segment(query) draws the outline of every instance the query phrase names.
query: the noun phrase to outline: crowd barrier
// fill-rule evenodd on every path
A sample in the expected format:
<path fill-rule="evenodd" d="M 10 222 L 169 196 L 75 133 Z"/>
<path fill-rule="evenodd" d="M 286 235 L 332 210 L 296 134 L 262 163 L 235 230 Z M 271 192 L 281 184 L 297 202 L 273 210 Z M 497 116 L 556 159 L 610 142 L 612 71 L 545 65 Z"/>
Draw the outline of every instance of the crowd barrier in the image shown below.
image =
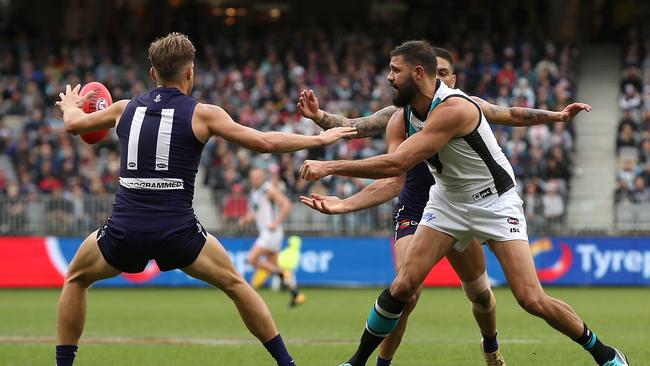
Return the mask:
<path fill-rule="evenodd" d="M 555 237 L 531 239 L 531 249 L 536 263 L 538 276 L 543 284 L 578 286 L 650 286 L 650 237 Z M 395 276 L 394 258 L 390 238 L 360 237 L 303 237 L 301 258 L 296 274 L 301 286 L 361 287 L 387 286 Z M 37 237 L 0 237 L 0 288 L 29 288 L 60 287 L 69 264 L 83 238 Z M 192 279 L 180 270 L 161 272 L 154 262 L 150 262 L 145 271 L 137 274 L 125 274 L 96 283 L 97 287 L 182 286 L 206 286 L 202 282 Z M 254 237 L 225 237 L 220 239 L 239 271 L 249 279 L 253 270 L 246 262 L 246 257 Z M 445 260 L 434 268 L 425 281 L 426 286 L 459 286 L 459 279 Z M 494 285 L 506 285 L 506 279 L 494 255 L 486 248 L 488 274 Z"/>

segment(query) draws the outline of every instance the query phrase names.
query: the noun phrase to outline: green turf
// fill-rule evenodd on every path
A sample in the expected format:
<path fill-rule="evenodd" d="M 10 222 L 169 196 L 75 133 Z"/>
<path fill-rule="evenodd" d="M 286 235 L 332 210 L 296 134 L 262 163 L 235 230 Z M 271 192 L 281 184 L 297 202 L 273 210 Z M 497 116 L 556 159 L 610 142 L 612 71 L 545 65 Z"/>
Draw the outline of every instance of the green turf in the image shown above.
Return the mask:
<path fill-rule="evenodd" d="M 84 336 L 91 344 L 82 339 L 76 365 L 136 365 L 140 366 L 181 365 L 275 365 L 265 351 L 247 332 L 230 301 L 218 291 L 206 289 L 168 289 L 140 290 L 94 289 L 90 291 L 88 315 Z M 306 289 L 308 303 L 292 311 L 287 307 L 288 295 L 266 291 L 262 292 L 298 365 L 334 366 L 353 353 L 370 305 L 379 293 L 379 289 L 346 290 L 328 289 Z M 406 336 L 393 365 L 483 365 L 478 346 L 479 336 L 468 306 L 460 289 L 430 289 L 425 291 L 409 325 Z M 549 288 L 548 293 L 568 301 L 605 342 L 618 346 L 626 352 L 635 366 L 650 366 L 650 289 L 593 289 Z M 55 290 L 0 290 L 0 365 L 52 365 L 54 346 L 50 341 L 55 334 L 56 306 L 59 292 Z M 499 329 L 502 351 L 509 365 L 548 365 L 579 366 L 592 364 L 590 357 L 575 344 L 553 330 L 542 321 L 529 315 L 519 308 L 507 290 L 497 288 Z M 162 340 L 178 343 L 184 340 L 189 344 L 160 344 Z M 231 342 L 227 344 L 209 344 L 218 341 Z"/>

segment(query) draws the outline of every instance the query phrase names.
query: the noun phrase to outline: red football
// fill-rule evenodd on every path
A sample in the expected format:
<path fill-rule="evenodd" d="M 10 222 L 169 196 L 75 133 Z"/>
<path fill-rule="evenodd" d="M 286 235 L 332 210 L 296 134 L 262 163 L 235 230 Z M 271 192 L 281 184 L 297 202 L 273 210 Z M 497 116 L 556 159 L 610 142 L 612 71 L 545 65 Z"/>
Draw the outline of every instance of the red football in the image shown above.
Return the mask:
<path fill-rule="evenodd" d="M 92 113 L 96 111 L 105 109 L 112 104 L 112 98 L 107 88 L 102 84 L 98 82 L 90 82 L 81 89 L 80 94 L 82 96 L 91 91 L 94 91 L 94 95 L 83 104 L 82 109 L 85 113 Z M 100 141 L 108 134 L 108 130 L 100 130 L 79 135 L 87 144 L 94 144 Z"/>

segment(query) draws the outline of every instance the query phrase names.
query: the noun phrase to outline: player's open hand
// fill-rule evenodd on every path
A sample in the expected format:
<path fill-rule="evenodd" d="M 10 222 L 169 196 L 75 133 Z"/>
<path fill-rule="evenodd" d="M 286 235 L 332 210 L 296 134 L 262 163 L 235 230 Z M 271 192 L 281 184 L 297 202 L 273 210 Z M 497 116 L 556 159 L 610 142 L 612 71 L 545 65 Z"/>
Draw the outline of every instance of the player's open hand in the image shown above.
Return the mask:
<path fill-rule="evenodd" d="M 314 92 L 310 89 L 311 90 L 303 90 L 300 94 L 297 105 L 298 109 L 303 116 L 316 122 L 320 121 L 323 116 L 323 112 L 319 108 L 319 103 L 316 97 Z"/>
<path fill-rule="evenodd" d="M 571 103 L 565 108 L 561 112 L 561 121 L 566 122 L 570 121 L 573 117 L 582 111 L 590 112 L 592 109 L 591 105 L 583 103 Z"/>
<path fill-rule="evenodd" d="M 321 140 L 321 144 L 324 146 L 330 145 L 336 142 L 341 139 L 346 138 L 353 138 L 357 135 L 357 131 L 355 127 L 338 127 L 323 131 L 322 131 L 319 136 Z"/>
<path fill-rule="evenodd" d="M 328 165 L 332 162 L 325 161 L 305 160 L 302 165 L 300 170 L 301 178 L 307 180 L 314 181 L 320 179 L 329 175 L 328 170 Z"/>
<path fill-rule="evenodd" d="M 66 89 L 65 94 L 60 92 L 59 96 L 61 100 L 55 103 L 62 111 L 67 108 L 74 107 L 81 108 L 88 99 L 94 95 L 94 91 L 90 91 L 83 96 L 79 96 L 79 90 L 81 89 L 81 85 L 77 84 L 73 89 L 70 85 L 66 85 Z"/>
<path fill-rule="evenodd" d="M 315 193 L 311 193 L 310 197 L 304 196 L 300 196 L 300 201 L 307 206 L 322 213 L 327 214 L 341 214 L 351 212 L 343 200 L 336 196 L 323 196 Z"/>

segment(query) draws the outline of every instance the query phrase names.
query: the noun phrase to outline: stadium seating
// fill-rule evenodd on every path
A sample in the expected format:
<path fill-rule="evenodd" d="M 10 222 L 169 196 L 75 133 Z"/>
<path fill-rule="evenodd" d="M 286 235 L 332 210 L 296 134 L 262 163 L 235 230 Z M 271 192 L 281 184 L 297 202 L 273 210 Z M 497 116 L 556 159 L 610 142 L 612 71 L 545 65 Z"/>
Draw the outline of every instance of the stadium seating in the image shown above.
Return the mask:
<path fill-rule="evenodd" d="M 60 113 L 54 104 L 62 85 L 100 81 L 107 85 L 116 100 L 131 97 L 153 86 L 148 78 L 144 44 L 126 40 L 118 45 L 106 42 L 44 45 L 36 39 L 22 39 L 0 49 L 0 190 L 3 194 L 0 231 L 7 233 L 28 231 L 26 224 L 16 224 L 18 215 L 10 202 L 20 196 L 25 204 L 31 195 L 39 196 L 38 201 L 48 203 L 54 194 L 61 206 L 56 215 L 74 216 L 74 210 L 89 213 L 89 206 L 104 207 L 98 200 L 115 191 L 119 168 L 118 146 L 114 135 L 91 147 L 64 132 Z M 193 96 L 202 101 L 220 105 L 241 123 L 262 130 L 276 130 L 306 134 L 314 134 L 319 130 L 312 122 L 301 117 L 295 107 L 298 92 L 304 88 L 314 88 L 323 109 L 350 117 L 366 116 L 392 103 L 392 92 L 386 80 L 388 52 L 397 41 L 378 41 L 369 33 L 358 33 L 341 39 L 317 29 L 300 34 L 301 43 L 283 33 L 246 39 L 245 32 L 218 39 L 215 43 L 199 41 Z M 496 104 L 562 110 L 575 96 L 572 58 L 576 51 L 573 47 L 524 40 L 516 42 L 496 42 L 478 38 L 474 41 L 448 46 L 456 61 L 457 87 Z M 532 232 L 546 232 L 563 223 L 571 174 L 571 156 L 574 138 L 571 125 L 556 124 L 525 128 L 493 127 L 501 145 L 514 167 Z M 216 204 L 221 207 L 230 199 L 228 189 L 238 183 L 245 188 L 248 171 L 255 165 L 269 170 L 277 183 L 292 197 L 313 191 L 344 196 L 359 192 L 370 180 L 332 177 L 313 184 L 299 179 L 298 170 L 303 159 L 359 159 L 385 152 L 386 146 L 381 136 L 373 139 L 344 141 L 327 148 L 281 155 L 255 154 L 215 138 L 207 144 L 202 162 L 206 173 L 202 183 L 213 189 Z M 391 213 L 389 207 L 350 219 L 349 226 L 361 226 L 369 217 L 380 218 L 383 229 Z M 246 204 L 240 196 L 237 203 L 229 203 L 226 218 L 234 222 Z M 324 219 L 306 210 L 310 222 L 323 222 L 322 229 L 329 230 L 341 219 Z M 87 224 L 49 226 L 67 232 L 99 224 L 94 221 Z M 233 47 L 232 39 L 245 39 L 243 47 Z M 295 223 L 294 230 L 306 230 L 306 225 Z M 98 217 L 106 212 L 92 213 Z"/>
<path fill-rule="evenodd" d="M 616 149 L 618 157 L 617 188 L 614 194 L 614 203 L 616 207 L 617 228 L 627 230 L 643 230 L 650 222 L 649 210 L 650 206 L 650 83 L 648 77 L 650 70 L 650 54 L 647 49 L 648 39 L 640 39 L 636 32 L 630 32 L 628 43 L 623 49 L 622 62 L 623 69 L 621 75 L 619 103 L 621 114 L 616 140 Z"/>

